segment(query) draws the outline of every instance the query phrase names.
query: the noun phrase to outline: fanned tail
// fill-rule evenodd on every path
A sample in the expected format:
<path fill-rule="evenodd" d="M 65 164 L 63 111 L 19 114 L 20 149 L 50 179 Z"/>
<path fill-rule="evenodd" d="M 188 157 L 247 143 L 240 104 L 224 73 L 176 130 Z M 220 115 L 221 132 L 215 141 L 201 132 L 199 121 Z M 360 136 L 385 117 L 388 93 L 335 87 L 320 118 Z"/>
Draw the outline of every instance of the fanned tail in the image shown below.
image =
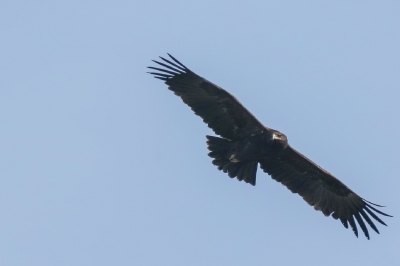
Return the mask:
<path fill-rule="evenodd" d="M 257 161 L 237 162 L 230 160 L 231 155 L 234 147 L 234 142 L 227 139 L 211 136 L 207 136 L 207 144 L 210 151 L 208 155 L 215 160 L 212 161 L 212 163 L 217 166 L 219 170 L 221 170 L 226 173 L 232 178 L 236 177 L 240 181 L 244 181 L 252 185 L 256 184 Z"/>

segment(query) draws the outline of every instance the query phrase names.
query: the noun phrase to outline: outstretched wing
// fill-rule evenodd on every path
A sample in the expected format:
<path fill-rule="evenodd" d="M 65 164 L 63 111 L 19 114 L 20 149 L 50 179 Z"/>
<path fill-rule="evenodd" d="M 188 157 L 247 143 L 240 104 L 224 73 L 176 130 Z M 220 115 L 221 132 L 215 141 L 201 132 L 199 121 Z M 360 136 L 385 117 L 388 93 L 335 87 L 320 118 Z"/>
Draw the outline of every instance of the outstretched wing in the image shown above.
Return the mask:
<path fill-rule="evenodd" d="M 163 62 L 153 61 L 165 68 L 148 67 L 159 72 L 150 72 L 154 77 L 165 81 L 171 91 L 172 91 L 178 96 L 194 111 L 196 115 L 200 116 L 207 125 L 217 134 L 225 138 L 232 140 L 237 140 L 250 134 L 260 133 L 264 130 L 268 130 L 233 96 L 221 88 L 196 74 L 190 70 L 173 57 L 168 54 L 173 61 L 160 57 Z"/>
<path fill-rule="evenodd" d="M 314 206 L 314 209 L 322 211 L 325 216 L 331 215 L 334 219 L 339 219 L 346 229 L 349 223 L 358 238 L 358 230 L 355 221 L 356 220 L 367 238 L 369 239 L 369 232 L 364 222 L 365 220 L 374 231 L 379 232 L 370 217 L 382 224 L 386 225 L 374 212 L 378 213 L 385 216 L 391 216 L 378 210 L 372 206 L 384 207 L 367 201 L 360 197 L 335 177 L 289 146 L 285 150 L 282 156 L 278 159 L 266 159 L 260 162 L 260 167 L 274 179 L 284 185 L 294 193 L 298 193 L 309 205 Z"/>

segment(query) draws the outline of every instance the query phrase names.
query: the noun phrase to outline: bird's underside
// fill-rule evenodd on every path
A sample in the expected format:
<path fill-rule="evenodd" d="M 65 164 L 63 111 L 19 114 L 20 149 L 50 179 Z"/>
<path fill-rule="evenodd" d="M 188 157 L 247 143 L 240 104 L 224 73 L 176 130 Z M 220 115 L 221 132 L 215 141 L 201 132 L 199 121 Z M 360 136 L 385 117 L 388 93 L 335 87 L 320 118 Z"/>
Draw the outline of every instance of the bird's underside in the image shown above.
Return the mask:
<path fill-rule="evenodd" d="M 354 233 L 358 236 L 356 221 L 369 240 L 369 234 L 366 223 L 377 233 L 380 233 L 370 217 L 382 224 L 386 225 L 376 214 L 392 217 L 380 211 L 375 207 L 384 207 L 364 200 L 339 180 L 294 149 L 288 144 L 286 136 L 278 131 L 264 126 L 233 96 L 221 88 L 194 73 L 169 54 L 171 60 L 160 57 L 162 61 L 153 61 L 164 68 L 154 67 L 148 67 L 158 72 L 150 72 L 154 77 L 165 81 L 169 89 L 182 99 L 215 133 L 222 137 L 207 136 L 207 144 L 210 151 L 209 156 L 213 158 L 213 164 L 233 178 L 254 185 L 256 184 L 256 174 L 258 165 L 275 180 L 281 183 L 294 193 L 299 194 L 307 203 L 327 216 L 331 215 L 335 219 L 339 219 L 347 229 L 349 224 Z"/>

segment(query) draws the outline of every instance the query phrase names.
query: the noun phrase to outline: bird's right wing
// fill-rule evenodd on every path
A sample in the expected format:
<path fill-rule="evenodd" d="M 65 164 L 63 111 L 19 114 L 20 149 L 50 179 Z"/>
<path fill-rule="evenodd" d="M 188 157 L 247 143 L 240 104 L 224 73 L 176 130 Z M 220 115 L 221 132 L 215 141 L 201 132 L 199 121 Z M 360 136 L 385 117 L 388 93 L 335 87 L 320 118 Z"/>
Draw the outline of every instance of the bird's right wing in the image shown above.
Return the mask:
<path fill-rule="evenodd" d="M 166 59 L 162 57 L 163 62 L 153 61 L 164 68 L 148 67 L 159 72 L 150 72 L 154 77 L 165 81 L 169 89 L 182 99 L 184 103 L 191 107 L 195 114 L 201 117 L 206 124 L 217 134 L 225 138 L 232 140 L 236 140 L 248 135 L 260 133 L 264 130 L 270 130 L 265 127 L 232 95 L 223 89 L 196 74 L 186 67 L 173 57 L 169 55 L 172 61 Z"/>

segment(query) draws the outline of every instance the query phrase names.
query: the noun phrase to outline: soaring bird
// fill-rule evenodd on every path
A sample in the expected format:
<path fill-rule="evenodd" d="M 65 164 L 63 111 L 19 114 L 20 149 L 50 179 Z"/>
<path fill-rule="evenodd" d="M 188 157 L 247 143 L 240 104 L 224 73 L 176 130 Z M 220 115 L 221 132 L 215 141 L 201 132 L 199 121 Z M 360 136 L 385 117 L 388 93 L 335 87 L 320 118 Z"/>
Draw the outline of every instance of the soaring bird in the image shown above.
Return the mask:
<path fill-rule="evenodd" d="M 291 147 L 285 134 L 263 125 L 232 95 L 223 89 L 196 74 L 168 53 L 170 59 L 160 57 L 161 61 L 152 61 L 163 67 L 147 67 L 158 72 L 148 72 L 156 78 L 163 80 L 168 85 L 168 89 L 178 96 L 220 137 L 212 136 L 206 136 L 209 151 L 208 155 L 213 158 L 212 163 L 232 178 L 236 177 L 239 181 L 243 181 L 254 186 L 256 182 L 256 174 L 258 166 L 275 180 L 287 187 L 291 192 L 299 194 L 307 203 L 326 216 L 332 216 L 335 220 L 339 219 L 346 229 L 350 225 L 354 233 L 358 238 L 358 232 L 356 220 L 368 240 L 370 238 L 366 223 L 379 234 L 378 230 L 371 218 L 382 224 L 386 225 L 375 213 L 386 216 L 393 217 L 375 208 L 381 206 L 370 202 L 362 198 L 331 174 Z"/>

